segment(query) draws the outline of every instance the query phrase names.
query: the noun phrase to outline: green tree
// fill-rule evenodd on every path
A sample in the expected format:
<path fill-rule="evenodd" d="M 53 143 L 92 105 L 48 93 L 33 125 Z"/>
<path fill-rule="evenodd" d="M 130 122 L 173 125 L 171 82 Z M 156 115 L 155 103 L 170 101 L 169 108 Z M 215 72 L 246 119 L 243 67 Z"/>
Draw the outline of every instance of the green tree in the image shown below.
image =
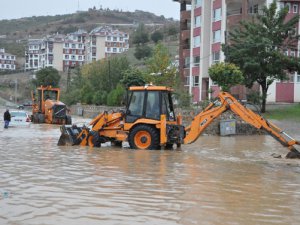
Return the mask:
<path fill-rule="evenodd" d="M 81 72 L 83 81 L 80 87 L 81 92 L 81 99 L 83 103 L 103 104 L 107 104 L 107 97 L 110 92 L 115 89 L 122 78 L 123 72 L 129 69 L 129 64 L 127 58 L 123 57 L 110 57 L 112 58 L 105 59 L 88 64 L 82 67 Z"/>
<path fill-rule="evenodd" d="M 147 57 L 151 56 L 152 52 L 151 46 L 150 48 L 148 45 L 137 45 L 135 49 L 135 51 L 134 55 L 136 59 L 140 60 L 144 58 L 149 58 Z"/>
<path fill-rule="evenodd" d="M 159 41 L 163 40 L 164 35 L 163 34 L 161 31 L 156 31 L 151 34 L 151 39 L 154 43 L 158 43 Z"/>
<path fill-rule="evenodd" d="M 252 87 L 255 81 L 261 86 L 262 94 L 262 112 L 265 112 L 266 108 L 266 102 L 268 87 L 277 79 L 282 80 L 287 79 L 287 72 L 298 71 L 300 66 L 298 58 L 285 56 L 284 52 L 289 49 L 295 49 L 298 37 L 295 33 L 295 29 L 299 19 L 298 15 L 288 20 L 287 17 L 288 11 L 288 7 L 277 10 L 277 5 L 275 0 L 270 5 L 263 8 L 263 13 L 259 15 L 252 21 L 242 21 L 239 28 L 236 29 L 229 33 L 228 41 L 223 47 L 227 61 L 231 62 L 238 66 L 243 73 L 245 78 L 244 80 L 247 87 Z"/>
<path fill-rule="evenodd" d="M 142 22 L 141 25 L 140 23 L 136 30 L 133 34 L 133 44 L 144 44 L 148 42 L 149 42 L 149 33 L 146 31 L 145 26 Z"/>
<path fill-rule="evenodd" d="M 118 84 L 116 88 L 109 93 L 107 97 L 107 104 L 110 106 L 119 106 L 123 104 L 124 102 L 124 98 L 126 90 L 124 88 L 121 84 Z"/>
<path fill-rule="evenodd" d="M 208 71 L 210 78 L 214 81 L 221 87 L 223 91 L 229 91 L 231 87 L 236 86 L 234 85 L 242 84 L 244 80 L 243 74 L 237 66 L 231 63 L 227 63 L 221 62 L 223 63 L 218 63 L 211 66 Z"/>
<path fill-rule="evenodd" d="M 145 80 L 144 75 L 142 71 L 136 68 L 129 68 L 129 69 L 123 72 L 123 77 L 121 81 L 121 82 L 126 89 L 131 86 L 141 86 L 145 85 L 146 81 Z"/>
<path fill-rule="evenodd" d="M 59 82 L 61 77 L 59 74 L 58 70 L 54 69 L 56 68 L 48 67 L 47 67 L 40 70 L 36 73 L 36 80 L 34 81 L 37 86 L 42 86 L 40 85 L 46 86 L 50 85 L 54 87 L 58 87 L 59 86 Z"/>
<path fill-rule="evenodd" d="M 177 70 L 176 66 L 172 65 L 170 55 L 167 48 L 161 43 L 160 43 L 156 45 L 151 58 L 148 59 L 146 63 L 148 76 L 146 80 L 149 82 L 152 82 L 157 85 L 162 85 L 175 87 L 176 81 Z"/>
<path fill-rule="evenodd" d="M 175 35 L 179 33 L 179 31 L 178 27 L 174 26 L 176 25 L 172 25 L 168 27 L 168 35 L 173 36 L 171 35 Z"/>

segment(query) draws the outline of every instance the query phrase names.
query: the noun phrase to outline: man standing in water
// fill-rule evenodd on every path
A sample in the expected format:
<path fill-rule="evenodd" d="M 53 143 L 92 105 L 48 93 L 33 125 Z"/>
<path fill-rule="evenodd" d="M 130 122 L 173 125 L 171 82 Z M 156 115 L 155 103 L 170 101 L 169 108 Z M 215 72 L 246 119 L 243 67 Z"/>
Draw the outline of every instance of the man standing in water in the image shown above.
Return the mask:
<path fill-rule="evenodd" d="M 7 130 L 10 120 L 11 122 L 11 116 L 9 112 L 9 110 L 8 108 L 4 114 L 4 128 L 6 128 Z"/>

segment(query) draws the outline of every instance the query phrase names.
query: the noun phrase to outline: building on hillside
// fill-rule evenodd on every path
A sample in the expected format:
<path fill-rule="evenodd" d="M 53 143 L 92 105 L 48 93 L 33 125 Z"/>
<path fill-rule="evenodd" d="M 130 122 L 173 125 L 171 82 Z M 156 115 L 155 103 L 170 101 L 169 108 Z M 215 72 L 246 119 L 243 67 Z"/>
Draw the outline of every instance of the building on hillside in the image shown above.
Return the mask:
<path fill-rule="evenodd" d="M 76 32 L 70 34 L 66 36 L 63 46 L 63 54 L 62 58 L 63 64 L 63 71 L 66 71 L 77 66 L 81 66 L 86 63 L 86 41 L 88 37 L 88 32 L 84 30 L 81 29 Z"/>
<path fill-rule="evenodd" d="M 0 70 L 16 70 L 16 56 L 9 53 L 6 53 L 4 48 L 0 48 Z"/>
<path fill-rule="evenodd" d="M 43 39 L 29 39 L 28 42 L 25 52 L 25 70 L 38 70 L 42 68 L 41 64 L 41 60 L 42 50 Z"/>
<path fill-rule="evenodd" d="M 104 26 L 102 27 L 98 27 L 91 31 L 89 35 L 89 39 L 87 43 L 87 61 L 88 63 L 115 55 L 115 54 L 119 54 L 124 52 L 128 50 L 129 48 L 129 35 L 126 33 L 118 30 L 114 30 L 110 27 L 108 26 Z"/>
<path fill-rule="evenodd" d="M 221 50 L 221 46 L 226 40 L 226 34 L 233 28 L 243 19 L 248 19 L 261 11 L 262 7 L 272 2 L 272 0 L 181 0 L 172 0 L 180 4 L 180 26 L 179 69 L 182 79 L 189 91 L 193 96 L 193 101 L 198 102 L 207 99 L 210 95 L 210 90 L 213 90 L 213 97 L 217 94 L 219 89 L 212 81 L 209 77 L 208 73 L 208 69 L 211 65 L 225 60 L 225 55 Z M 269 89 L 268 101 L 279 102 L 279 101 L 296 102 L 300 101 L 300 76 L 296 74 L 291 76 L 291 82 L 274 82 L 273 86 Z M 278 1 L 278 6 L 282 7 L 287 4 L 290 8 L 290 16 L 299 14 L 299 7 L 300 1 Z M 235 87 L 233 92 L 239 99 L 246 99 L 247 90 L 243 87 Z M 290 92 L 288 95 L 280 91 L 288 85 Z M 287 54 L 294 56 L 298 55 L 298 51 L 293 51 L 287 50 Z M 297 48 L 299 48 L 299 42 Z"/>
<path fill-rule="evenodd" d="M 115 30 L 107 26 L 94 29 L 90 34 L 86 31 L 81 29 L 76 32 L 65 35 L 58 34 L 49 36 L 42 39 L 32 39 L 28 40 L 27 48 L 25 53 L 26 57 L 25 70 L 38 70 L 47 67 L 52 67 L 60 71 L 66 71 L 77 66 L 81 66 L 87 63 L 109 57 L 113 55 L 121 53 L 128 50 L 129 46 L 129 36 L 127 33 Z"/>

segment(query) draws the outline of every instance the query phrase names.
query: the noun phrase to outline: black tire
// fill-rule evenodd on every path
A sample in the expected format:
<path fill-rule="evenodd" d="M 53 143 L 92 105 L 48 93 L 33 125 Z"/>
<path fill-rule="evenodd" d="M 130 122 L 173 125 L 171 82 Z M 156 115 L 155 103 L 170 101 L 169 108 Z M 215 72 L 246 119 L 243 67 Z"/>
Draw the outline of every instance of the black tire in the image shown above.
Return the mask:
<path fill-rule="evenodd" d="M 168 150 L 173 150 L 173 144 L 168 144 L 168 143 L 165 145 L 165 149 Z"/>
<path fill-rule="evenodd" d="M 95 148 L 96 147 L 101 147 L 101 143 L 99 134 L 97 134 L 99 133 L 95 131 L 91 131 L 90 134 L 91 135 L 93 136 L 92 142 Z"/>
<path fill-rule="evenodd" d="M 37 114 L 32 115 L 33 119 L 32 121 L 35 123 L 39 123 L 39 119 L 38 115 L 40 114 L 35 113 Z"/>
<path fill-rule="evenodd" d="M 71 125 L 72 124 L 72 120 L 71 116 L 67 115 L 66 118 L 66 125 Z"/>
<path fill-rule="evenodd" d="M 38 123 L 45 123 L 45 115 L 43 114 L 38 114 Z"/>
<path fill-rule="evenodd" d="M 131 149 L 142 149 L 155 150 L 160 149 L 160 138 L 159 131 L 154 127 L 149 125 L 141 124 L 136 126 L 129 132 L 128 141 Z"/>
<path fill-rule="evenodd" d="M 119 147 L 122 147 L 122 141 L 112 141 L 112 143 L 111 141 L 112 145 Z"/>

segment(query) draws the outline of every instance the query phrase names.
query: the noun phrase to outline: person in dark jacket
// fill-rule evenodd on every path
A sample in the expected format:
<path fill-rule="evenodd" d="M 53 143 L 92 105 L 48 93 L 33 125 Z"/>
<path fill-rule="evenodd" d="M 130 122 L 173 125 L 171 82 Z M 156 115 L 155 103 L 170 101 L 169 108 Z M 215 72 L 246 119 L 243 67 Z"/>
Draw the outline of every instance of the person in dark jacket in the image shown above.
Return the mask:
<path fill-rule="evenodd" d="M 10 120 L 11 122 L 11 116 L 9 112 L 9 110 L 8 108 L 4 114 L 4 128 L 6 128 L 7 130 Z"/>

